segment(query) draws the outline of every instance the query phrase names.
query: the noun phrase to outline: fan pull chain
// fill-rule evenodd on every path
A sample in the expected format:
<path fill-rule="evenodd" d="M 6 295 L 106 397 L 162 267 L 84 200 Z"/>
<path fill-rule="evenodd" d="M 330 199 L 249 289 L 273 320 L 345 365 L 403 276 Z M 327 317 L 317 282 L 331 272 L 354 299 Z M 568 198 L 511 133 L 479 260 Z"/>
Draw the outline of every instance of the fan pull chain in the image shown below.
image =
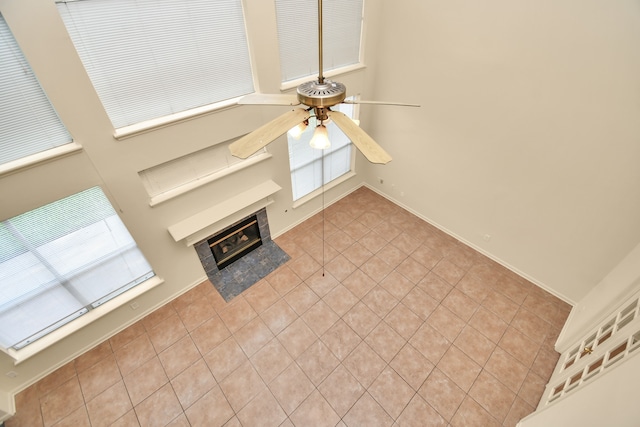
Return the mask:
<path fill-rule="evenodd" d="M 325 194 L 324 165 L 324 150 L 321 150 L 322 155 L 321 156 L 321 176 L 322 182 L 321 180 L 322 188 L 322 276 L 325 277 L 325 198 Z"/>

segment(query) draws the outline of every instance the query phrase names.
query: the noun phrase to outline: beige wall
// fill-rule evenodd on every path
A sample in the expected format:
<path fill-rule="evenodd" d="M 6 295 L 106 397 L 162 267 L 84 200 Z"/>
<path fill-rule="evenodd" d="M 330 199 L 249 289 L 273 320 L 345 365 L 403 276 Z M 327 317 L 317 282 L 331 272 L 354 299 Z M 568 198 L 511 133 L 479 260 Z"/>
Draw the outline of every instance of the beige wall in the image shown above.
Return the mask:
<path fill-rule="evenodd" d="M 640 374 L 640 358 L 633 357 L 610 369 L 608 373 L 597 377 L 571 394 L 546 408 L 530 415 L 519 423 L 517 427 L 579 426 L 598 426 L 637 427 L 640 416 L 640 407 L 637 403 L 637 384 L 635 380 Z"/>
<path fill-rule="evenodd" d="M 140 308 L 134 311 L 127 305 L 110 314 L 41 353 L 16 366 L 11 358 L 0 353 L 0 391 L 13 392 L 19 390 L 71 358 L 131 323 L 145 312 L 151 310 L 203 280 L 205 275 L 194 249 L 173 240 L 167 231 L 167 227 L 269 179 L 283 187 L 274 197 L 275 203 L 267 207 L 272 234 L 278 235 L 320 208 L 320 200 L 314 200 L 296 209 L 292 209 L 288 156 L 285 137 L 268 146 L 272 158 L 152 208 L 138 175 L 138 171 L 243 135 L 287 110 L 280 107 L 235 107 L 118 141 L 113 138 L 113 129 L 89 80 L 51 0 L 0 0 L 0 9 L 51 101 L 76 142 L 83 146 L 82 152 L 0 177 L 0 218 L 7 218 L 95 185 L 101 185 L 156 272 L 166 282 L 137 299 Z M 279 68 L 273 4 L 258 0 L 246 1 L 250 41 L 255 48 L 253 60 L 256 74 L 256 86 L 270 92 L 279 91 Z M 351 191 L 363 183 L 359 175 L 327 192 L 327 203 Z M 360 91 L 365 71 L 359 71 L 344 77 L 342 81 L 355 91 Z M 17 378 L 7 378 L 5 372 L 17 371 Z M 359 159 L 358 168 L 364 166 Z"/>
<path fill-rule="evenodd" d="M 419 110 L 369 106 L 364 124 L 395 159 L 387 166 L 367 169 L 366 180 L 395 199 L 568 300 L 577 302 L 640 241 L 640 77 L 640 5 L 636 0 L 606 1 L 561 0 L 525 1 L 494 0 L 478 2 L 467 1 L 368 0 L 380 7 L 376 29 L 367 40 L 376 61 L 368 64 L 375 74 L 369 94 L 377 99 L 404 100 L 423 104 Z M 385 178 L 382 185 L 376 182 L 377 177 Z M 482 240 L 487 233 L 491 241 Z"/>
<path fill-rule="evenodd" d="M 556 349 L 562 353 L 583 339 L 590 332 L 596 328 L 617 310 L 636 293 L 640 290 L 640 243 L 613 269 L 577 303 L 573 307 L 572 311 L 556 343 Z"/>
<path fill-rule="evenodd" d="M 637 2 L 586 2 L 577 0 L 558 2 L 463 1 L 365 0 L 365 69 L 339 77 L 351 94 L 362 93 L 363 98 L 421 103 L 422 108 L 368 107 L 362 109 L 362 124 L 395 158 L 388 166 L 371 166 L 358 157 L 357 176 L 328 193 L 330 202 L 365 181 L 404 205 L 569 300 L 578 301 L 640 240 L 639 143 L 638 114 L 640 62 L 638 10 Z M 236 107 L 118 141 L 59 18 L 52 0 L 0 0 L 0 8 L 48 95 L 74 139 L 84 147 L 83 152 L 0 178 L 0 218 L 6 218 L 94 185 L 102 185 L 147 258 L 166 283 L 139 298 L 137 312 L 125 306 L 19 366 L 0 354 L 0 391 L 16 391 L 205 277 L 193 249 L 172 241 L 166 227 L 270 178 L 283 187 L 268 210 L 274 235 L 289 228 L 320 207 L 319 200 L 292 210 L 287 151 L 283 137 L 268 147 L 274 158 L 151 209 L 137 171 L 242 135 L 283 111 L 278 108 Z M 279 70 L 272 2 L 261 0 L 245 0 L 257 87 L 268 93 L 279 90 Z M 20 374 L 14 380 L 3 375 L 12 369 Z M 493 236 L 488 243 L 481 239 L 484 234 Z"/>
<path fill-rule="evenodd" d="M 521 422 L 521 427 L 530 427 L 556 425 L 622 426 L 637 426 L 640 408 L 637 404 L 636 382 L 629 379 L 636 379 L 640 374 L 640 358 L 632 352 L 616 364 L 559 400 L 545 407 L 542 403 L 536 412 Z M 637 245 L 632 251 L 575 305 L 556 344 L 556 349 L 562 353 L 579 343 L 609 317 L 620 309 L 640 288 L 640 245 Z M 560 382 L 557 377 L 560 367 L 566 360 L 561 357 L 549 383 L 552 388 Z M 547 396 L 552 390 L 546 389 L 543 396 Z"/>

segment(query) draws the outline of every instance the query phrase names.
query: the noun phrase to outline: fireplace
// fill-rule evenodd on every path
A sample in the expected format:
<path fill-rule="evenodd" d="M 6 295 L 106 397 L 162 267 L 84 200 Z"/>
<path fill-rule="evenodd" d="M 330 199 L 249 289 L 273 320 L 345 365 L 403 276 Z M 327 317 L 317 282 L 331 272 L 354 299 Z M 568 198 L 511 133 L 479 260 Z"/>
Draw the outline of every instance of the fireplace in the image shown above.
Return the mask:
<path fill-rule="evenodd" d="M 262 241 L 258 224 L 257 216 L 253 215 L 237 224 L 215 235 L 207 241 L 210 247 L 219 270 L 224 268 L 262 245 Z"/>
<path fill-rule="evenodd" d="M 204 239 L 194 244 L 197 253 L 208 278 L 225 300 L 229 301 L 288 261 L 289 257 L 271 238 L 266 210 L 263 208 L 256 212 Z"/>

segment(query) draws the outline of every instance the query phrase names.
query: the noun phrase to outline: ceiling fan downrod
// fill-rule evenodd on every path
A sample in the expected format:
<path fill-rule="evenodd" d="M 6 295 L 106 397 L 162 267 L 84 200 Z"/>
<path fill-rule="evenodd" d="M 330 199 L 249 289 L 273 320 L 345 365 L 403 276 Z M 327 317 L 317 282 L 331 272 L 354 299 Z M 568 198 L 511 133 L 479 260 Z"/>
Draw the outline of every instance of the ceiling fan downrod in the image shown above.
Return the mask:
<path fill-rule="evenodd" d="M 318 31 L 319 53 L 319 69 L 318 84 L 324 84 L 323 69 L 323 37 L 322 20 L 323 22 L 322 15 L 322 0 L 318 0 Z"/>
<path fill-rule="evenodd" d="M 327 112 L 329 108 L 342 102 L 346 96 L 346 88 L 342 83 L 325 80 L 323 73 L 323 50 L 322 9 L 322 0 L 318 0 L 318 15 L 319 69 L 318 80 L 309 81 L 298 86 L 297 91 L 297 97 L 300 103 L 313 108 L 316 116 L 318 120 L 327 120 Z"/>
<path fill-rule="evenodd" d="M 344 84 L 323 78 L 323 37 L 322 0 L 318 0 L 318 40 L 319 44 L 318 79 L 303 83 L 298 86 L 295 95 L 296 100 L 292 99 L 291 94 L 268 95 L 260 94 L 254 94 L 243 97 L 244 102 L 238 104 L 304 106 L 289 111 L 234 142 L 228 146 L 233 156 L 245 159 L 267 145 L 292 128 L 306 121 L 313 115 L 321 127 L 326 120 L 331 119 L 371 163 L 386 164 L 391 160 L 391 156 L 381 147 L 349 117 L 343 113 L 330 109 L 335 105 L 343 103 L 350 104 L 373 104 L 415 106 L 419 105 L 369 101 L 346 101 L 346 88 Z"/>

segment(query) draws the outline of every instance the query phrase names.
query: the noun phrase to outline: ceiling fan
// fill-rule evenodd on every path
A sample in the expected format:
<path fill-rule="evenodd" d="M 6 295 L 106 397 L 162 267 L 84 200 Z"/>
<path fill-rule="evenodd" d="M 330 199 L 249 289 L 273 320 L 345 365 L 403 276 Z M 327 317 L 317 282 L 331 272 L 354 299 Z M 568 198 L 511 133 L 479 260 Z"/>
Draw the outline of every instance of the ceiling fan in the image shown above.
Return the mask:
<path fill-rule="evenodd" d="M 241 158 L 247 158 L 289 130 L 296 127 L 302 130 L 308 125 L 310 117 L 315 116 L 318 124 L 311 142 L 313 148 L 327 148 L 329 144 L 324 123 L 330 119 L 336 124 L 371 163 L 387 164 L 392 157 L 350 118 L 341 112 L 330 110 L 334 106 L 340 104 L 367 104 L 390 105 L 418 107 L 420 105 L 401 103 L 354 100 L 346 100 L 346 88 L 344 84 L 323 78 L 322 0 L 318 0 L 319 75 L 317 80 L 306 82 L 298 86 L 295 94 L 253 94 L 242 97 L 237 104 L 252 105 L 283 105 L 292 106 L 303 105 L 307 108 L 297 108 L 286 113 L 269 122 L 234 142 L 229 147 L 232 155 Z"/>

